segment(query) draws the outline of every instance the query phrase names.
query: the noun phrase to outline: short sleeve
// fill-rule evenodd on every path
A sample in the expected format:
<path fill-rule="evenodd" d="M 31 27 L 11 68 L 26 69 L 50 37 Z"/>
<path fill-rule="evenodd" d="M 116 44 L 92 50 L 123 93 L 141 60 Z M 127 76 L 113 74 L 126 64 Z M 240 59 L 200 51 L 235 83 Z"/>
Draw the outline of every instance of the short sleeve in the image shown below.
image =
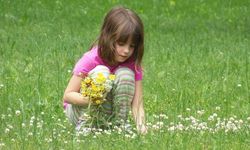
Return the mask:
<path fill-rule="evenodd" d="M 135 70 L 135 81 L 137 81 L 142 80 L 143 76 L 143 69 L 141 67 L 137 67 Z"/>
<path fill-rule="evenodd" d="M 88 58 L 88 54 L 87 56 L 86 54 L 82 56 L 75 65 L 73 71 L 73 75 L 82 76 L 83 74 L 85 75 L 91 70 L 95 67 L 95 65 L 94 60 L 93 62 L 89 56 Z"/>

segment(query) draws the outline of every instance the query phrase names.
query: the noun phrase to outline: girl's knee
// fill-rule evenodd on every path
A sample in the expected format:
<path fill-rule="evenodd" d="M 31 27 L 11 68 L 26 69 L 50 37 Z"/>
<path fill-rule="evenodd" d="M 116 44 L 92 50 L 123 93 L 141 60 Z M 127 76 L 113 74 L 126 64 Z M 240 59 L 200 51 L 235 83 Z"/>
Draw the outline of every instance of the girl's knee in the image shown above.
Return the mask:
<path fill-rule="evenodd" d="M 109 68 L 106 66 L 102 65 L 98 65 L 93 69 L 98 70 L 102 70 L 110 72 Z"/>
<path fill-rule="evenodd" d="M 135 78 L 134 80 L 135 76 L 135 73 L 129 68 L 125 67 L 122 67 L 118 68 L 115 72 L 116 77 L 120 79 L 125 79 L 130 80 L 134 82 Z"/>
<path fill-rule="evenodd" d="M 88 75 L 95 77 L 97 74 L 101 73 L 106 77 L 108 77 L 110 73 L 110 72 L 109 68 L 103 65 L 99 65 L 97 66 L 88 73 Z"/>

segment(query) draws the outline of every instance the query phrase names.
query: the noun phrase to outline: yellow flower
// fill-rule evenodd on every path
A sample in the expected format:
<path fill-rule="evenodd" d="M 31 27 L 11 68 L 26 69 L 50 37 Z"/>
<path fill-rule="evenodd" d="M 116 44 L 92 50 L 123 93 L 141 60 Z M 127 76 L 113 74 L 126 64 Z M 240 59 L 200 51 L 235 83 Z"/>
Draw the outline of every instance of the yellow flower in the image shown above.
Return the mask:
<path fill-rule="evenodd" d="M 83 95 L 84 97 L 88 96 L 88 95 L 84 90 L 82 93 L 82 97 Z"/>
<path fill-rule="evenodd" d="M 96 85 L 92 84 L 92 90 L 95 92 L 99 91 L 98 87 Z"/>
<path fill-rule="evenodd" d="M 89 95 L 93 98 L 96 98 L 97 96 L 97 94 L 96 93 L 92 93 Z"/>
<path fill-rule="evenodd" d="M 115 75 L 111 74 L 110 76 L 109 74 L 109 79 L 111 80 L 115 80 Z"/>
<path fill-rule="evenodd" d="M 97 77 L 96 78 L 96 82 L 99 84 L 101 84 L 105 82 L 106 80 L 105 76 L 101 73 L 98 73 Z"/>
<path fill-rule="evenodd" d="M 104 91 L 105 90 L 105 86 L 104 85 L 100 85 L 99 88 L 100 91 Z"/>
<path fill-rule="evenodd" d="M 102 93 L 98 93 L 97 96 L 98 98 L 102 98 L 103 96 L 103 94 Z"/>
<path fill-rule="evenodd" d="M 92 80 L 88 77 L 87 76 L 84 80 L 85 83 L 89 84 L 91 81 Z"/>
<path fill-rule="evenodd" d="M 97 76 L 97 78 L 101 78 L 99 79 L 104 78 L 106 77 L 102 74 L 102 73 L 98 73 Z"/>
<path fill-rule="evenodd" d="M 82 90 L 86 90 L 86 85 L 83 81 L 81 84 L 81 88 Z"/>
<path fill-rule="evenodd" d="M 97 104 L 101 104 L 102 103 L 101 100 L 96 100 L 95 103 Z"/>

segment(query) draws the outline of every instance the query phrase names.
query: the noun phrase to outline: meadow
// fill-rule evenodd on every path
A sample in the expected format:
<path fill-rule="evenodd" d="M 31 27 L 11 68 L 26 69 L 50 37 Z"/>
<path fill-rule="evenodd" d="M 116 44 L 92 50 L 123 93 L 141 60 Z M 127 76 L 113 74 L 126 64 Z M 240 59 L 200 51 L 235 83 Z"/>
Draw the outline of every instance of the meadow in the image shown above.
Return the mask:
<path fill-rule="evenodd" d="M 166 0 L 123 1 L 115 0 L 100 1 L 96 0 L 90 1 L 52 1 L 46 0 L 34 1 L 30 0 L 22 1 L 0 0 L 0 120 L 0 149 L 116 149 L 250 149 L 250 15 L 250 0 L 230 0 L 226 1 L 220 0 L 188 0 L 184 1 Z M 147 135 L 139 135 L 133 130 L 125 132 L 115 129 L 111 131 L 99 131 L 90 135 L 76 133 L 73 126 L 68 122 L 64 114 L 62 104 L 62 97 L 75 63 L 89 48 L 98 36 L 105 13 L 112 7 L 117 5 L 122 5 L 136 11 L 143 20 L 145 28 L 145 51 L 143 60 L 144 74 L 143 81 L 144 103 L 149 131 Z"/>

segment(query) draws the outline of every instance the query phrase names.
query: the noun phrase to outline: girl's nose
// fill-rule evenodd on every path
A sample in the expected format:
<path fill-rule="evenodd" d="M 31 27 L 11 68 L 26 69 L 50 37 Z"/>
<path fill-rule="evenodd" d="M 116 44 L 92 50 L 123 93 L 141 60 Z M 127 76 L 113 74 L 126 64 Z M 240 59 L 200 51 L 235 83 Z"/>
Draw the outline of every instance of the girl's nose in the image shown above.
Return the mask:
<path fill-rule="evenodd" d="M 123 51 L 125 54 L 129 53 L 129 46 L 125 46 L 123 50 Z"/>

